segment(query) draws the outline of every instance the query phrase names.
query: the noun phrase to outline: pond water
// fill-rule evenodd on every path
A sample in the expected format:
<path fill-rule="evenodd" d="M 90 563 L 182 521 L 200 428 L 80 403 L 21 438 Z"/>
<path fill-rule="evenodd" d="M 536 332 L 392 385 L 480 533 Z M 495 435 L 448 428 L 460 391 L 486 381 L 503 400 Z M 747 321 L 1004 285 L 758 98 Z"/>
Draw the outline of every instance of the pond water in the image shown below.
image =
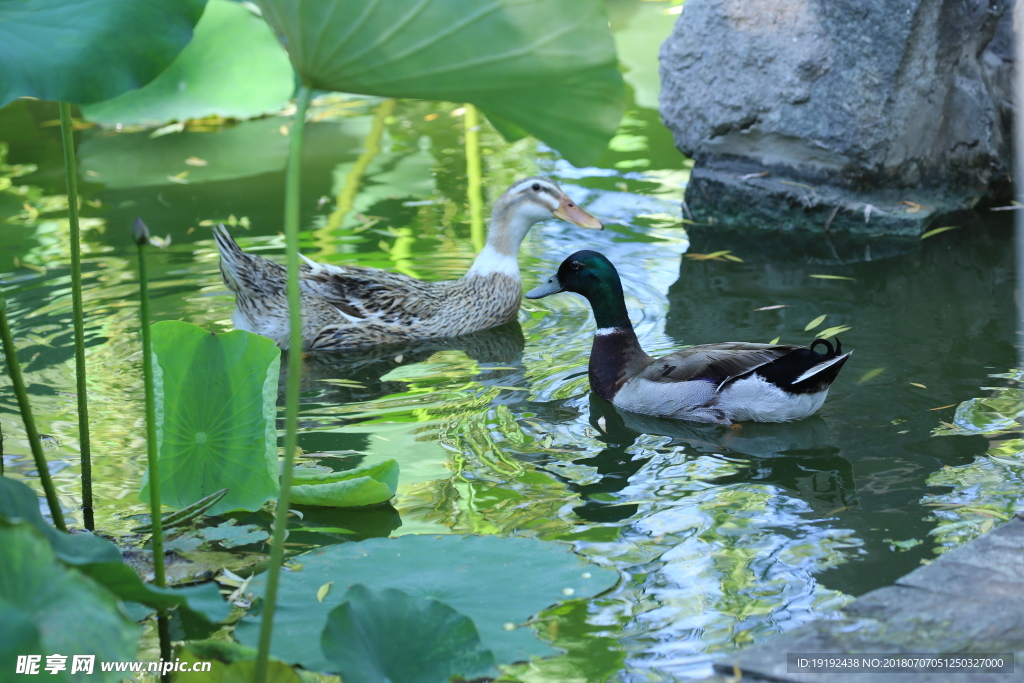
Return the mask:
<path fill-rule="evenodd" d="M 572 294 L 524 302 L 517 322 L 463 339 L 305 360 L 300 441 L 305 461 L 343 468 L 395 457 L 403 468 L 394 507 L 354 511 L 311 511 L 320 526 L 349 528 L 355 535 L 305 534 L 292 536 L 293 549 L 389 534 L 466 533 L 527 536 L 571 542 L 580 554 L 622 573 L 620 585 L 600 598 L 563 603 L 538 634 L 567 653 L 517 670 L 522 681 L 670 680 L 708 674 L 711 658 L 818 618 L 1007 518 L 1024 498 L 1024 459 L 1018 433 L 951 427 L 958 402 L 1013 391 L 1017 361 L 1012 232 L 1008 221 L 965 216 L 956 229 L 916 243 L 887 243 L 881 236 L 857 243 L 680 224 L 680 201 L 689 170 L 654 111 L 634 104 L 606 155 L 592 168 L 575 168 L 535 141 L 505 142 L 487 125 L 481 131 L 485 194 L 491 200 L 516 178 L 540 172 L 556 178 L 576 201 L 607 222 L 601 234 L 552 221 L 534 227 L 519 258 L 526 288 L 547 277 L 567 254 L 582 247 L 602 251 L 619 267 L 641 343 L 652 355 L 699 343 L 733 340 L 808 343 L 826 327 L 849 326 L 840 336 L 853 353 L 819 415 L 790 425 L 745 424 L 736 429 L 622 415 L 588 393 L 586 366 L 594 325 L 586 302 Z M 123 535 L 147 507 L 137 499 L 145 455 L 132 221 L 141 215 L 155 234 L 172 236 L 170 248 L 149 251 L 154 320 L 181 319 L 217 331 L 229 331 L 233 297 L 220 280 L 210 224 L 225 220 L 246 250 L 281 259 L 286 117 L 271 117 L 230 126 L 197 126 L 177 134 L 83 129 L 78 135 L 84 198 L 84 290 L 98 529 Z M 302 253 L 318 261 L 388 268 L 431 280 L 459 277 L 475 256 L 467 207 L 462 108 L 450 104 L 400 102 L 386 119 L 377 154 L 363 154 L 380 101 L 334 97 L 317 101 L 304 164 Z M 0 112 L 7 166 L 0 167 L 0 279 L 51 468 L 71 524 L 81 524 L 67 229 L 56 108 L 21 101 Z M 6 474 L 40 489 L 7 375 L 0 375 L 0 411 Z M 361 178 L 354 201 L 342 193 L 346 178 Z M 260 512 L 245 519 L 267 526 L 271 517 Z M 701 256 L 725 250 L 742 261 Z M 804 328 L 822 314 L 828 317 L 813 331 Z"/>

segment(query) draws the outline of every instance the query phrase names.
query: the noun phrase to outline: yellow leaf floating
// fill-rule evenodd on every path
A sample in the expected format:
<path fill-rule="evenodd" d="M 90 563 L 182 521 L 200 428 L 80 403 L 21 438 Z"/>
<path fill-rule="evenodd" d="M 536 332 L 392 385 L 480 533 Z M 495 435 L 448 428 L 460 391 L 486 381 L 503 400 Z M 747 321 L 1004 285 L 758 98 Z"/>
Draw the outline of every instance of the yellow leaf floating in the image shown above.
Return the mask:
<path fill-rule="evenodd" d="M 852 329 L 850 326 L 834 326 L 816 333 L 816 338 L 821 339 L 827 339 Z"/>
<path fill-rule="evenodd" d="M 809 331 L 819 326 L 826 318 L 828 314 L 824 314 L 809 322 L 803 331 Z"/>
<path fill-rule="evenodd" d="M 923 240 L 935 235 L 948 231 L 956 229 L 961 226 L 945 226 L 930 230 L 924 233 L 920 237 L 920 239 Z"/>
<path fill-rule="evenodd" d="M 927 389 L 927 386 L 923 384 L 914 382 L 910 382 L 911 385 L 914 386 L 924 389 Z"/>
<path fill-rule="evenodd" d="M 941 410 L 956 406 L 957 404 L 953 403 L 955 404 L 950 404 L 945 406 L 929 409 L 929 411 L 934 411 Z"/>
<path fill-rule="evenodd" d="M 773 344 L 778 344 L 780 340 L 780 337 L 776 337 L 770 342 L 769 343 L 775 345 Z"/>
<path fill-rule="evenodd" d="M 322 603 L 324 599 L 330 591 L 331 587 L 334 582 L 330 581 L 320 586 L 317 592 L 317 598 L 318 602 Z"/>
<path fill-rule="evenodd" d="M 834 280 L 842 280 L 855 281 L 855 278 L 834 275 L 822 274 L 812 274 L 808 277 L 819 279 Z"/>

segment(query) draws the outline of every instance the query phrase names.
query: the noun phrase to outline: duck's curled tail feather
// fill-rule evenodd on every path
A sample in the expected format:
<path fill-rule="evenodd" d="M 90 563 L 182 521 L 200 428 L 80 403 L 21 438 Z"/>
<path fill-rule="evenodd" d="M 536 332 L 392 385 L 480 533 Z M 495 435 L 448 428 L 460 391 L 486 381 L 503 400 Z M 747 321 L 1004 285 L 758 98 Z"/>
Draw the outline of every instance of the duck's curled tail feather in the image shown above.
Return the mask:
<path fill-rule="evenodd" d="M 214 228 L 213 232 L 221 257 L 220 270 L 225 284 L 236 293 L 257 297 L 277 294 L 283 285 L 283 268 L 272 261 L 245 253 L 233 238 L 222 223 Z"/>

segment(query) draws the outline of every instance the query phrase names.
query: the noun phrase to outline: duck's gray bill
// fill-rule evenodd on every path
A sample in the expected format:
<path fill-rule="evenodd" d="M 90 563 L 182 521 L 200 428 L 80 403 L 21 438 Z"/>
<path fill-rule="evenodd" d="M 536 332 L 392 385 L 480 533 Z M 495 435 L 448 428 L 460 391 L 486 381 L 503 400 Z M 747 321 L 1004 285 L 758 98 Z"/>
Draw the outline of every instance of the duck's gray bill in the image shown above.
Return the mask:
<path fill-rule="evenodd" d="M 557 275 L 553 275 L 548 281 L 531 290 L 525 294 L 526 298 L 531 299 L 538 299 L 553 294 L 564 291 L 558 279 Z"/>

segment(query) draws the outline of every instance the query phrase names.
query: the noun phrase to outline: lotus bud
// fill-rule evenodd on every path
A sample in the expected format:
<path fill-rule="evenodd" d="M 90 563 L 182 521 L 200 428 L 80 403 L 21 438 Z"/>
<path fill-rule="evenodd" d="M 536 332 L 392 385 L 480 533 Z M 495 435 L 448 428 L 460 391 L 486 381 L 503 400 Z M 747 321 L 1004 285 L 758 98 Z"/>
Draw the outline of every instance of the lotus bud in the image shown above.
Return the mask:
<path fill-rule="evenodd" d="M 136 218 L 133 230 L 133 239 L 138 246 L 146 246 L 149 242 L 150 236 L 148 228 L 141 218 Z"/>

